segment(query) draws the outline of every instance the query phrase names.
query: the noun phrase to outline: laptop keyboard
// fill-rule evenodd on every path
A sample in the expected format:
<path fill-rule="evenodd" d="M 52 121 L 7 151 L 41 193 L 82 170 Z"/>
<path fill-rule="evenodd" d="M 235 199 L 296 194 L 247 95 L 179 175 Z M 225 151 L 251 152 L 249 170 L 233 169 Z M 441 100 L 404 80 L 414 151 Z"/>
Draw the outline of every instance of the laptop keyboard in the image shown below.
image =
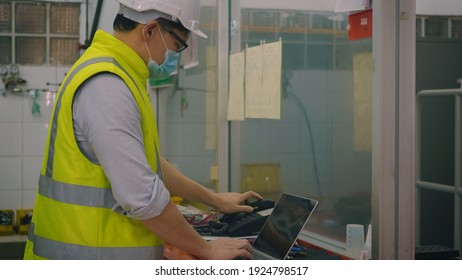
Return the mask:
<path fill-rule="evenodd" d="M 253 249 L 253 251 L 252 255 L 254 260 L 269 260 L 273 259 L 274 260 L 275 258 L 267 254 L 255 249 Z"/>

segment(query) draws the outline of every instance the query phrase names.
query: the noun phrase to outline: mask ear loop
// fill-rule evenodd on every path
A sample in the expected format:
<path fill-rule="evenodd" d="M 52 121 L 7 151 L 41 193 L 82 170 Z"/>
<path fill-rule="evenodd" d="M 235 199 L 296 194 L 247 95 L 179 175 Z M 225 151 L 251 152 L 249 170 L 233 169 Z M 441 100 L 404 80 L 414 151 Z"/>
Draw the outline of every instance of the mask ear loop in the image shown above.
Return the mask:
<path fill-rule="evenodd" d="M 144 43 L 148 53 L 150 59 L 153 60 L 153 58 L 152 57 L 148 46 L 146 40 L 144 40 Z"/>
<path fill-rule="evenodd" d="M 144 36 L 143 40 L 144 38 L 144 43 L 150 59 L 153 60 L 153 59 L 148 46 L 147 43 L 146 38 L 144 35 L 143 38 Z"/>
<path fill-rule="evenodd" d="M 159 26 L 158 25 L 158 29 L 164 45 L 167 52 L 169 50 L 166 44 L 162 33 Z"/>

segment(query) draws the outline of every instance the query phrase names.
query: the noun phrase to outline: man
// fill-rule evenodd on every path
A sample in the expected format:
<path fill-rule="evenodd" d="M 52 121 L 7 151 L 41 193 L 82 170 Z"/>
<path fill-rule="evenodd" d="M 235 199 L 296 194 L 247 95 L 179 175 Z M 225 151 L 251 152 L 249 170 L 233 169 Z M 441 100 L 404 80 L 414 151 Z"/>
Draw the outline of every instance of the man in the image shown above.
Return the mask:
<path fill-rule="evenodd" d="M 121 5 L 115 20 L 113 36 L 100 30 L 95 35 L 92 44 L 70 70 L 59 91 L 51 119 L 32 222 L 25 252 L 25 259 L 162 259 L 164 241 L 201 259 L 231 259 L 238 256 L 251 258 L 251 246 L 246 240 L 223 239 L 207 242 L 196 233 L 179 212 L 170 199 L 171 194 L 207 204 L 224 213 L 253 210 L 241 203 L 251 198 L 262 199 L 257 193 L 214 193 L 183 175 L 159 155 L 159 145 L 155 118 L 146 90 L 147 77 L 159 79 L 165 78 L 175 69 L 178 53 L 185 49 L 189 33 L 193 32 L 202 37 L 207 37 L 199 29 L 199 0 L 158 0 L 146 1 L 118 0 Z"/>

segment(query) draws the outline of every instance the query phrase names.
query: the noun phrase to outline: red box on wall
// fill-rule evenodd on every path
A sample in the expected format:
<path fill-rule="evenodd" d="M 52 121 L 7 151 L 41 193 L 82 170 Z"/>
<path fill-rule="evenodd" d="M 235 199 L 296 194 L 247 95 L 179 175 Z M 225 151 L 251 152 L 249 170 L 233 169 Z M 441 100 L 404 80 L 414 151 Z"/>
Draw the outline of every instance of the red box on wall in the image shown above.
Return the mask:
<path fill-rule="evenodd" d="M 348 15 L 348 40 L 355 40 L 372 37 L 372 29 L 373 31 L 372 22 L 372 8 L 364 11 Z"/>

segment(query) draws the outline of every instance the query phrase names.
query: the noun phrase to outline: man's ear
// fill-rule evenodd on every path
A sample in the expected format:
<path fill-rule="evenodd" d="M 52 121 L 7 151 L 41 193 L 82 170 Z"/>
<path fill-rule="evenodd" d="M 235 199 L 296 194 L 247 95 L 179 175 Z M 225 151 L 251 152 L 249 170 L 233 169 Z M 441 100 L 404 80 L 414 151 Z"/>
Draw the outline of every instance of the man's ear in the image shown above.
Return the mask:
<path fill-rule="evenodd" d="M 146 38 L 150 38 L 155 34 L 154 32 L 159 26 L 157 20 L 152 20 L 152 21 L 146 24 L 143 31 L 145 32 L 145 34 Z"/>

